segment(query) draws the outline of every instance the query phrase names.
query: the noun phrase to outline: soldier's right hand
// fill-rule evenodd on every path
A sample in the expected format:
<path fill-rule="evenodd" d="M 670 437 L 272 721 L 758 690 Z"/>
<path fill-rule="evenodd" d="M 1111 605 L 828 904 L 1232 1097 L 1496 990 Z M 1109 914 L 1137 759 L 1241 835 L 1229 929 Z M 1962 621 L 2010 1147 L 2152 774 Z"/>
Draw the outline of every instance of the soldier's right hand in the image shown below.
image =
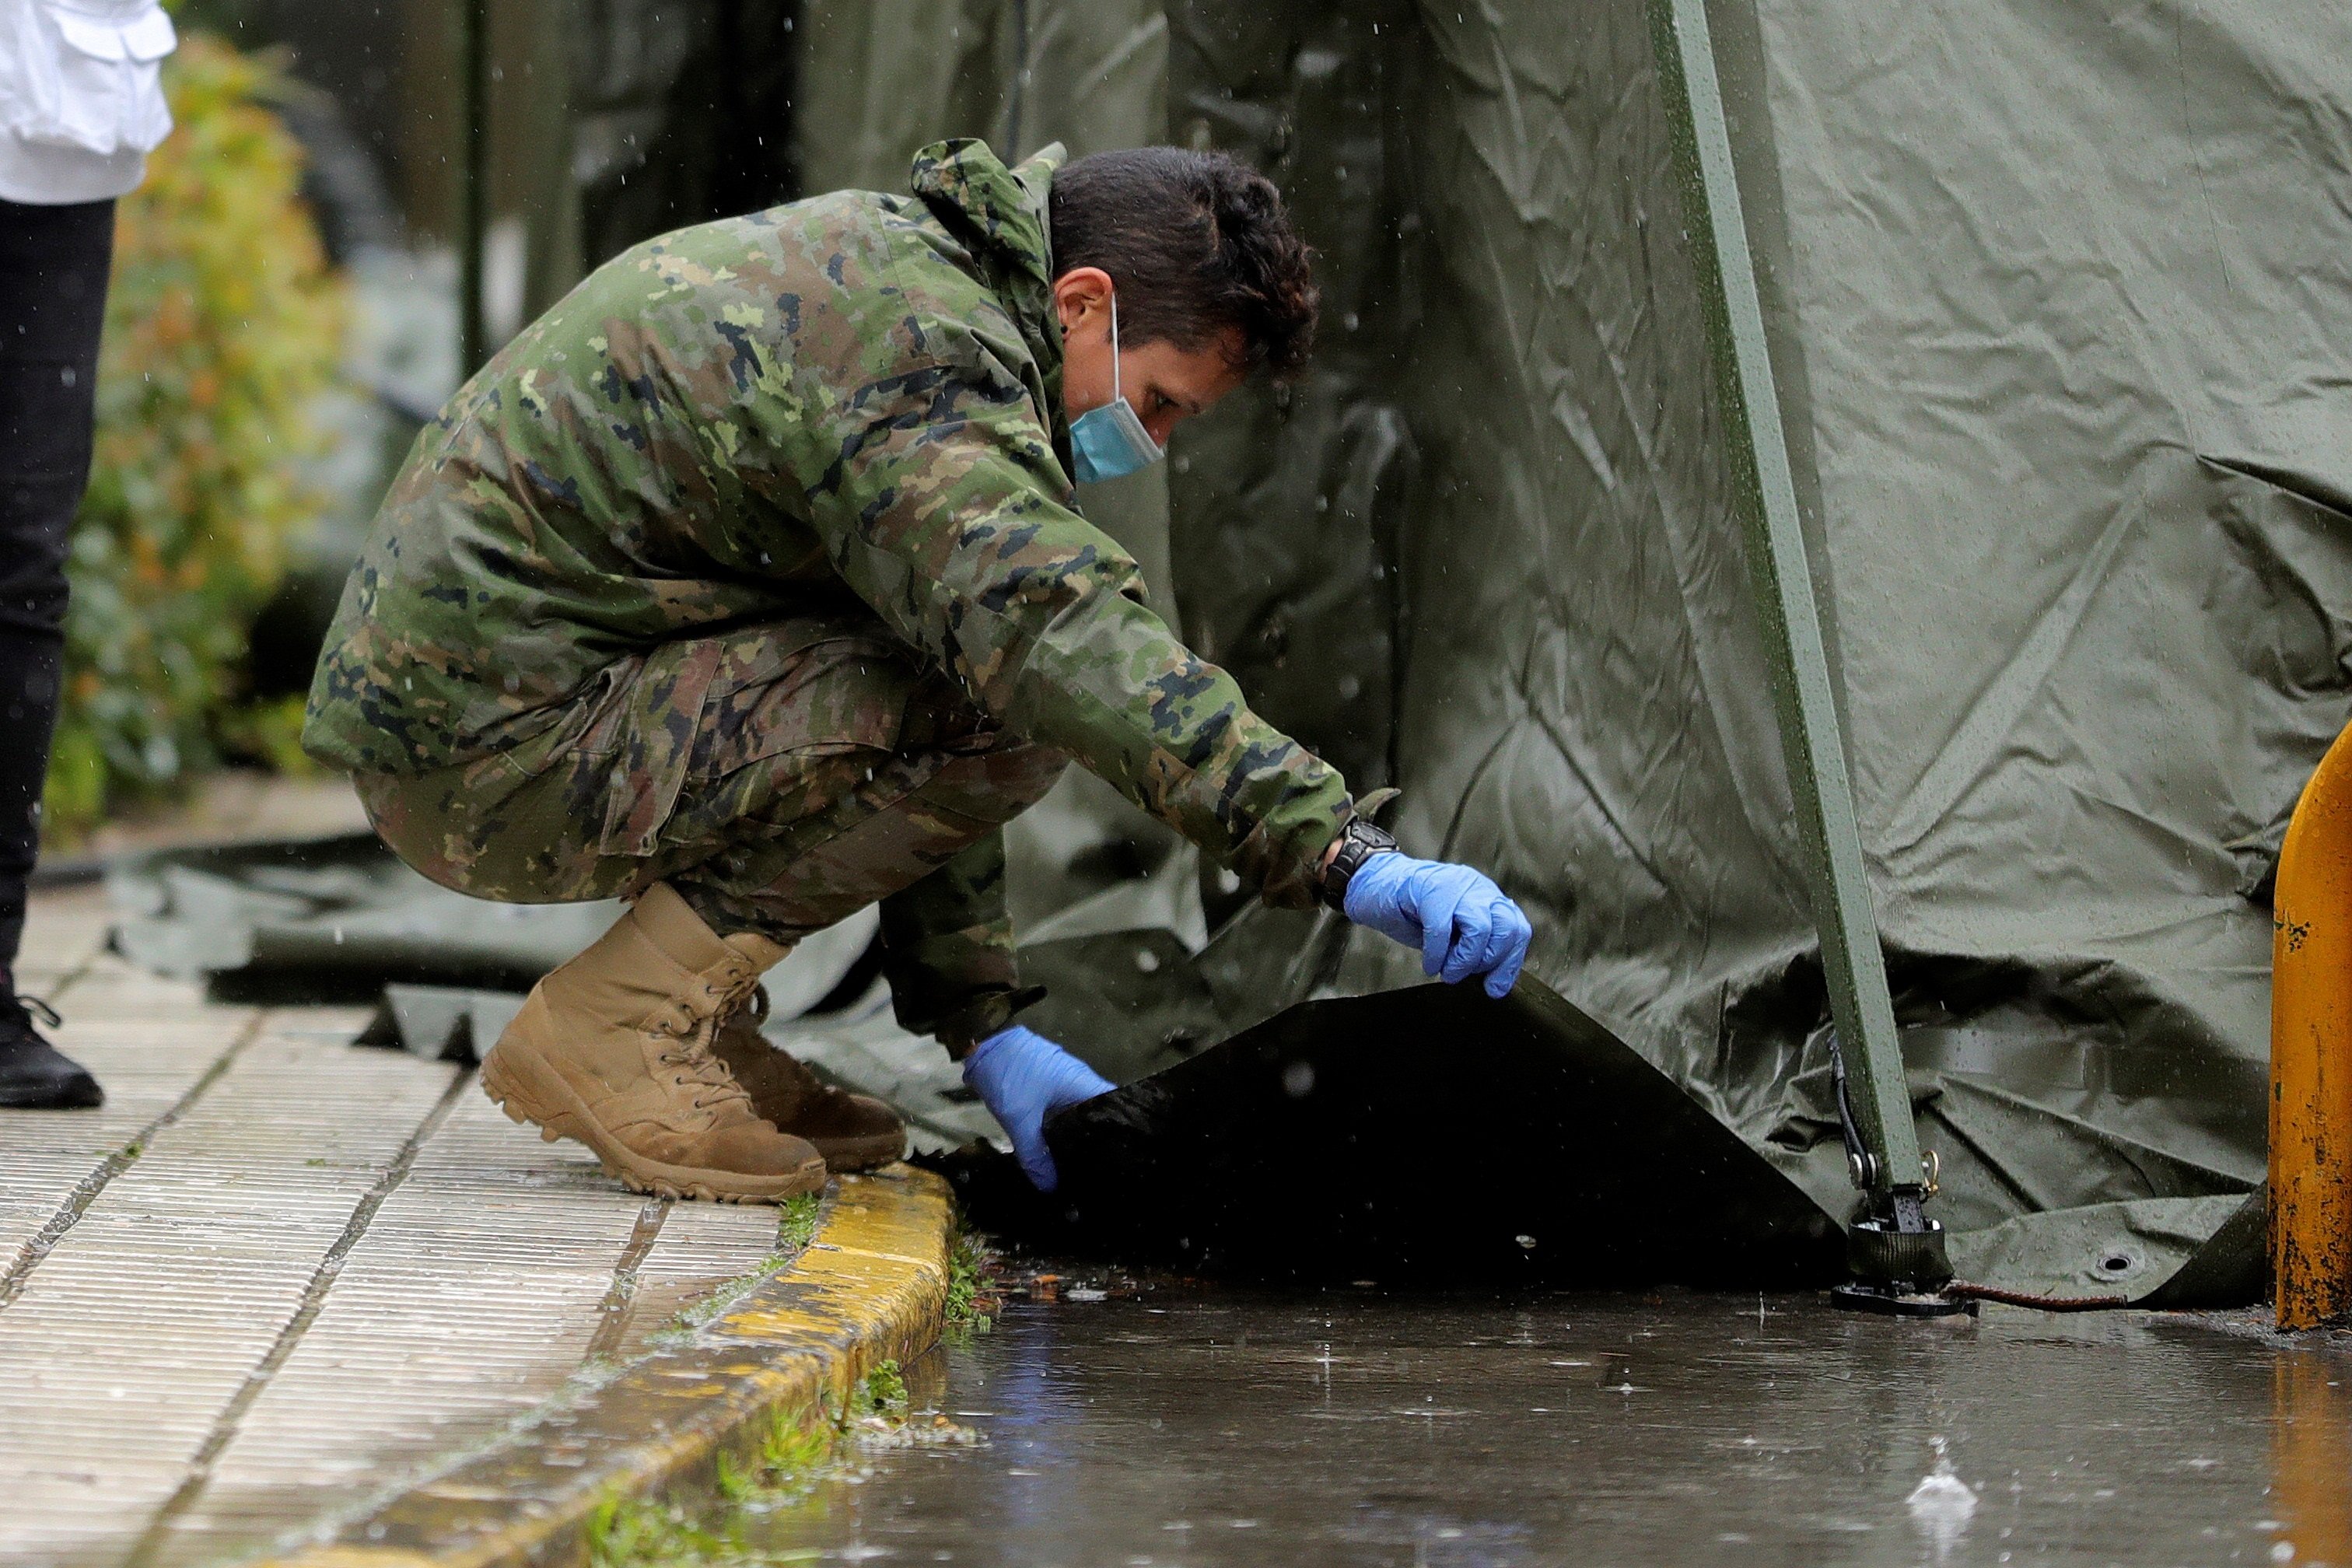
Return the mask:
<path fill-rule="evenodd" d="M 1345 912 L 1351 921 L 1422 951 L 1424 973 L 1452 984 L 1482 974 L 1486 994 L 1497 999 L 1508 994 L 1521 971 L 1532 936 L 1531 925 L 1517 905 L 1486 875 L 1467 866 L 1419 859 L 1391 851 L 1371 855 L 1350 877 L 1344 893 Z"/>
<path fill-rule="evenodd" d="M 982 1041 L 962 1062 L 963 1078 L 1007 1131 L 1024 1173 L 1041 1192 L 1054 1192 L 1059 1177 L 1042 1129 L 1045 1116 L 1053 1111 L 1109 1092 L 1116 1087 L 1054 1042 L 1015 1024 Z"/>

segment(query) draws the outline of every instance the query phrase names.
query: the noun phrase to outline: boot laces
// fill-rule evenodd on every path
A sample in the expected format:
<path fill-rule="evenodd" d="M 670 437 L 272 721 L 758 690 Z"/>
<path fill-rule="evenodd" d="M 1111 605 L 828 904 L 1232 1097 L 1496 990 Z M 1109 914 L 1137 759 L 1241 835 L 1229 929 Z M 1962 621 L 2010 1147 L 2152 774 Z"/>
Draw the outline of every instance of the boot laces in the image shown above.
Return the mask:
<path fill-rule="evenodd" d="M 13 994 L 0 986 L 0 1028 L 11 1025 L 29 1035 L 36 1018 L 51 1030 L 63 1026 L 62 1016 L 44 999 L 28 994 Z"/>
<path fill-rule="evenodd" d="M 697 1110 L 715 1111 L 730 1102 L 740 1102 L 749 1110 L 751 1097 L 712 1047 L 719 1032 L 734 1012 L 745 1006 L 752 993 L 759 992 L 761 1004 L 765 995 L 755 981 L 747 986 L 738 985 L 722 994 L 718 1006 L 683 1033 L 671 1035 L 673 1045 L 660 1054 L 659 1060 L 678 1069 L 677 1081 L 680 1087 L 694 1085 L 701 1090 L 690 1101 Z"/>

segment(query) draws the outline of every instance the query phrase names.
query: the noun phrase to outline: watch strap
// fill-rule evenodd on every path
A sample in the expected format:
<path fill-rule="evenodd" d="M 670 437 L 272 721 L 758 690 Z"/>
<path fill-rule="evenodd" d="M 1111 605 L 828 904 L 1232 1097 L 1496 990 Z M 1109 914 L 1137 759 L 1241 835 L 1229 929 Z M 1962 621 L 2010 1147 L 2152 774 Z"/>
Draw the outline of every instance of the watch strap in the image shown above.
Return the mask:
<path fill-rule="evenodd" d="M 1325 904 L 1344 913 L 1346 890 L 1355 873 L 1374 855 L 1397 852 L 1399 846 L 1393 836 L 1373 824 L 1368 816 L 1360 814 L 1349 818 L 1341 827 L 1338 848 L 1323 870 L 1318 890 Z"/>

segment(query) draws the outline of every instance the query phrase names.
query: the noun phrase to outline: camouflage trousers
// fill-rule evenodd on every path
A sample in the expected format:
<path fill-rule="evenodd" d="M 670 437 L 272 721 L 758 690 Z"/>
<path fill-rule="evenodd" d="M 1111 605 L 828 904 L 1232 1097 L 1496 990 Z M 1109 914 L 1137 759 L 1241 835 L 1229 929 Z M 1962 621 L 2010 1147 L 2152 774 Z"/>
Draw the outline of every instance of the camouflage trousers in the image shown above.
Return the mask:
<path fill-rule="evenodd" d="M 1066 765 L 1062 754 L 997 731 L 943 674 L 923 670 L 904 647 L 853 623 L 811 620 L 763 625 L 670 642 L 611 664 L 547 729 L 501 752 L 418 775 L 360 775 L 357 788 L 380 835 L 406 863 L 437 883 L 480 898 L 514 902 L 561 902 L 630 896 L 666 880 L 720 934 L 751 931 L 787 943 L 879 901 L 886 966 L 901 1023 L 960 1048 L 1002 1026 L 1020 1000 L 1004 899 L 1002 825 L 1043 795 Z"/>

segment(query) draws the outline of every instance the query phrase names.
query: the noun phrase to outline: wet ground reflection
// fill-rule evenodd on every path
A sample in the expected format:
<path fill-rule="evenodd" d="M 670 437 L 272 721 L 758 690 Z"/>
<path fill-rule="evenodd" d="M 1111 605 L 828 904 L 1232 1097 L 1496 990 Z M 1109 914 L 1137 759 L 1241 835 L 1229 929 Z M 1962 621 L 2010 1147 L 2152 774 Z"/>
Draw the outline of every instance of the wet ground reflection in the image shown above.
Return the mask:
<path fill-rule="evenodd" d="M 915 1388 L 986 1437 L 986 1447 L 878 1450 L 799 1507 L 749 1525 L 752 1540 L 786 1560 L 1097 1565 L 1279 1563 L 1284 1564 L 2328 1563 L 2349 1568 L 2345 1525 L 2352 1490 L 2352 1353 L 2281 1348 L 2259 1336 L 2172 1316 L 2054 1317 L 1996 1309 L 1980 1321 L 1893 1322 L 1832 1312 L 1812 1297 L 1553 1297 L 1498 1302 L 1411 1301 L 1346 1289 L 1306 1296 L 1162 1287 L 1132 1300 L 1019 1303 Z"/>

